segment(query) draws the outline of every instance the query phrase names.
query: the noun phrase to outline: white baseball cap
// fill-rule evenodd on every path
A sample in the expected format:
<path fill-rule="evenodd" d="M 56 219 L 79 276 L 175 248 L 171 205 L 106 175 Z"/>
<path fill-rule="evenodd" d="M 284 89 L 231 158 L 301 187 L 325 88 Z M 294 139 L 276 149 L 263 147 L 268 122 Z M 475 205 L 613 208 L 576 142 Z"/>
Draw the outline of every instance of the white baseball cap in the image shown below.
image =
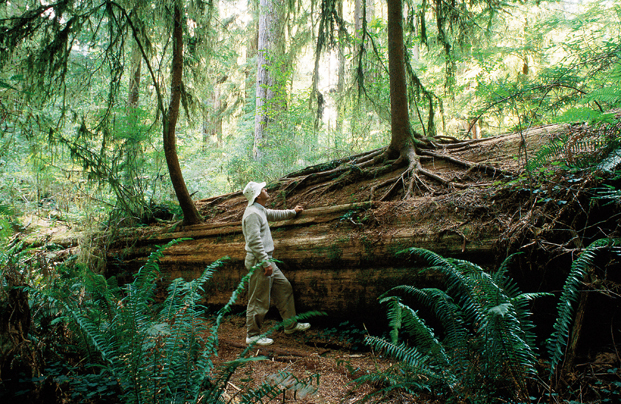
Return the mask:
<path fill-rule="evenodd" d="M 266 184 L 266 182 L 259 183 L 251 181 L 246 186 L 243 191 L 243 195 L 245 196 L 248 201 L 248 206 L 251 206 L 254 202 L 257 196 L 259 195 Z"/>

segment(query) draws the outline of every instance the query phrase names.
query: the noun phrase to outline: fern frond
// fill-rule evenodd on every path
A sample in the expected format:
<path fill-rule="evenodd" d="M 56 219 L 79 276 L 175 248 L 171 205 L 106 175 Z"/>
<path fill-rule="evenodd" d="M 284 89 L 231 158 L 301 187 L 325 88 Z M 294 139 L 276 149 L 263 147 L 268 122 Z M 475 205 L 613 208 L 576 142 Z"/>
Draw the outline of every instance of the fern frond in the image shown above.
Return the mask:
<path fill-rule="evenodd" d="M 407 255 L 420 257 L 421 258 L 432 266 L 440 268 L 450 266 L 449 262 L 441 256 L 431 251 L 425 249 L 414 247 L 412 247 L 407 249 L 399 251 L 396 255 L 399 256 Z"/>
<path fill-rule="evenodd" d="M 430 357 L 422 353 L 415 347 L 409 347 L 403 343 L 399 344 L 394 344 L 377 337 L 371 336 L 365 336 L 365 343 L 370 346 L 379 351 L 385 352 L 386 355 L 393 357 L 424 374 L 431 376 L 435 375 L 434 364 L 430 362 Z"/>
<path fill-rule="evenodd" d="M 428 327 L 424 320 L 420 318 L 416 312 L 406 305 L 401 304 L 403 312 L 403 328 L 410 335 L 414 337 L 417 345 L 426 354 L 432 357 L 442 366 L 448 366 L 450 361 L 443 346 L 438 340 L 435 335 L 432 328 Z"/>
<path fill-rule="evenodd" d="M 166 249 L 172 246 L 191 239 L 187 238 L 181 238 L 179 239 L 175 239 L 162 246 L 157 246 L 156 250 L 151 253 L 143 267 L 140 268 L 133 283 L 135 290 L 141 291 L 145 289 L 151 289 L 151 285 L 153 285 L 160 273 L 159 268 L 159 261 L 163 256 Z"/>
<path fill-rule="evenodd" d="M 399 331 L 402 324 L 401 320 L 402 320 L 401 306 L 399 303 L 399 298 L 394 296 L 390 296 L 379 300 L 380 304 L 385 304 L 388 306 L 387 311 L 387 316 L 389 323 L 388 325 L 390 330 L 389 334 L 393 343 L 397 344 L 399 337 Z"/>
<path fill-rule="evenodd" d="M 516 256 L 523 253 L 519 252 L 510 255 L 506 258 L 503 261 L 496 272 L 492 276 L 492 281 L 501 288 L 508 297 L 514 297 L 519 295 L 520 293 L 516 283 L 507 275 L 509 270 L 510 263 L 511 264 Z"/>
<path fill-rule="evenodd" d="M 402 389 L 412 394 L 438 389 L 450 388 L 457 380 L 450 367 L 432 362 L 433 358 L 420 352 L 414 347 L 408 347 L 404 344 L 393 344 L 378 337 L 368 336 L 364 339 L 366 344 L 400 361 L 394 366 L 386 370 L 371 373 L 356 379 L 355 383 L 359 384 L 368 382 L 385 386 L 377 392 L 385 392 L 396 389 Z"/>
<path fill-rule="evenodd" d="M 435 315 L 441 324 L 445 335 L 442 342 L 442 355 L 447 356 L 445 349 L 450 349 L 450 359 L 448 359 L 454 369 L 466 369 L 468 366 L 467 350 L 466 343 L 468 339 L 468 333 L 460 306 L 456 304 L 450 296 L 442 290 L 434 288 L 419 289 L 408 285 L 402 285 L 393 288 L 387 292 L 404 292 L 416 298 L 423 304 L 433 310 Z M 408 327 L 404 327 L 404 331 L 409 331 Z M 409 335 L 414 336 L 410 331 Z"/>
<path fill-rule="evenodd" d="M 410 248 L 399 253 L 402 254 L 408 254 L 420 257 L 432 265 L 432 268 L 427 268 L 427 270 L 434 270 L 444 275 L 444 281 L 447 286 L 447 293 L 456 295 L 462 301 L 462 309 L 466 316 L 470 318 L 475 322 L 479 321 L 484 314 L 475 297 L 471 294 L 474 290 L 471 284 L 470 276 L 472 272 L 482 272 L 481 268 L 466 261 L 444 258 L 428 250 L 419 248 Z"/>
<path fill-rule="evenodd" d="M 557 305 L 558 313 L 557 318 L 553 327 L 554 331 L 548 343 L 548 350 L 550 357 L 550 378 L 554 374 L 557 366 L 563 356 L 563 352 L 569 337 L 569 330 L 573 317 L 573 304 L 577 301 L 579 293 L 579 287 L 588 270 L 593 264 L 596 257 L 600 251 L 621 244 L 621 240 L 617 239 L 599 239 L 590 244 L 572 264 L 570 271 L 568 275 L 558 304 Z"/>
<path fill-rule="evenodd" d="M 531 172 L 545 164 L 551 161 L 558 160 L 564 153 L 565 149 L 565 145 L 568 139 L 568 136 L 559 137 L 551 139 L 548 144 L 542 146 L 528 162 L 525 167 L 527 171 Z"/>
<path fill-rule="evenodd" d="M 57 302 L 63 305 L 67 313 L 69 313 L 74 320 L 78 325 L 82 331 L 87 337 L 105 362 L 109 365 L 113 377 L 122 380 L 124 379 L 123 368 L 117 351 L 114 345 L 111 345 L 105 334 L 102 334 L 100 329 L 97 324 L 93 324 L 90 320 L 81 313 L 63 302 Z"/>
<path fill-rule="evenodd" d="M 384 396 L 395 390 L 402 390 L 414 396 L 423 392 L 431 392 L 433 387 L 434 392 L 438 394 L 438 390 L 445 386 L 435 386 L 429 378 L 422 374 L 410 371 L 407 367 L 401 364 L 397 364 L 386 369 L 371 373 L 366 374 L 354 380 L 355 388 L 364 384 L 381 387 L 369 393 L 360 399 L 359 402 L 363 403 L 375 398 L 375 402 L 384 402 Z"/>
<path fill-rule="evenodd" d="M 485 373 L 497 381 L 499 385 L 505 384 L 507 379 L 511 380 L 514 389 L 525 391 L 525 384 L 526 378 L 536 375 L 536 357 L 531 347 L 524 339 L 524 333 L 511 305 L 507 303 L 490 309 L 481 330 L 481 336 L 485 336 L 483 348 L 483 355 L 485 359 Z"/>

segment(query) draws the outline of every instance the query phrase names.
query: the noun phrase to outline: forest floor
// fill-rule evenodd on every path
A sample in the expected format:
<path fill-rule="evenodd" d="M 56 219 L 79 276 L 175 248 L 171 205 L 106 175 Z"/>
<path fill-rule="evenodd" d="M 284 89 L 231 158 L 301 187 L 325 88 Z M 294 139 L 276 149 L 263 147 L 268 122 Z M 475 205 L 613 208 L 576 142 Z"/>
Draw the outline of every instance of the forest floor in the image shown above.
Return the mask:
<path fill-rule="evenodd" d="M 249 362 L 237 369 L 227 384 L 224 396 L 227 403 L 239 403 L 244 395 L 248 396 L 249 392 L 262 386 L 269 386 L 270 394 L 255 402 L 272 403 L 327 404 L 344 404 L 364 402 L 375 403 L 414 404 L 437 404 L 446 402 L 436 397 L 422 395 L 413 396 L 398 389 L 386 394 L 378 393 L 380 384 L 356 382 L 359 377 L 378 371 L 385 370 L 395 364 L 395 360 L 374 352 L 362 343 L 363 331 L 345 327 L 339 330 L 335 328 L 326 329 L 320 327 L 313 327 L 304 333 L 288 335 L 281 331 L 276 331 L 270 335 L 275 344 L 265 347 L 255 346 L 246 357 L 263 359 Z M 613 402 L 621 396 L 620 383 L 617 376 L 617 365 L 621 360 L 618 353 L 601 350 L 591 358 L 584 357 L 578 358 L 572 370 L 566 374 L 562 391 L 555 392 L 553 401 L 546 397 L 545 382 L 533 390 L 541 390 L 531 398 L 534 402 L 575 403 L 596 403 Z M 245 318 L 240 315 L 231 315 L 219 327 L 219 349 L 216 365 L 239 359 L 245 349 Z M 275 327 L 277 323 L 275 319 L 267 319 L 266 328 Z"/>
<path fill-rule="evenodd" d="M 264 357 L 264 360 L 252 361 L 237 370 L 227 385 L 225 397 L 230 402 L 235 402 L 252 388 L 256 388 L 265 383 L 273 388 L 273 397 L 260 402 L 280 403 L 289 402 L 309 404 L 355 403 L 378 390 L 367 383 L 357 384 L 356 379 L 375 370 L 385 369 L 393 364 L 394 360 L 376 354 L 362 344 L 362 334 L 355 331 L 311 327 L 307 332 L 287 336 L 283 331 L 276 331 L 269 336 L 274 340 L 274 344 L 266 347 L 255 346 L 247 357 Z M 245 318 L 239 315 L 233 315 L 221 324 L 219 334 L 219 363 L 235 360 L 246 349 L 245 338 Z M 404 403 L 422 403 L 421 399 L 416 399 L 404 393 L 394 393 L 387 396 L 377 395 L 377 402 Z M 272 319 L 267 321 L 266 328 L 275 327 L 276 321 Z"/>

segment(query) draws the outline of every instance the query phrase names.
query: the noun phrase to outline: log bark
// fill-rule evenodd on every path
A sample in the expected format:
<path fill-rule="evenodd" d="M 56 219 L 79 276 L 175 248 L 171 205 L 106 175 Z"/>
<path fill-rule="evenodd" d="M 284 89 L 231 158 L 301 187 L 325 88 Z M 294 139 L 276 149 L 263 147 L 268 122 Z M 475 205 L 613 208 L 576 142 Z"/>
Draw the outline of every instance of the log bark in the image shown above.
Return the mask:
<path fill-rule="evenodd" d="M 352 320 L 383 313 L 377 302 L 377 297 L 391 287 L 403 284 L 431 283 L 435 280 L 419 273 L 417 264 L 406 259 L 394 257 L 397 251 L 414 246 L 429 249 L 446 256 L 456 256 L 466 259 L 489 257 L 491 262 L 499 231 L 492 227 L 484 228 L 480 223 L 470 222 L 465 216 L 458 220 L 459 211 L 446 223 L 432 213 L 422 220 L 418 211 L 394 217 L 390 226 L 364 223 L 364 217 L 371 217 L 380 210 L 393 209 L 391 203 L 367 202 L 309 209 L 295 219 L 272 223 L 271 228 L 275 244 L 274 257 L 282 262 L 278 264 L 293 285 L 298 312 L 321 310 L 336 318 L 343 318 L 344 312 Z M 202 272 L 206 266 L 225 256 L 230 258 L 229 263 L 217 273 L 206 290 L 207 304 L 221 305 L 227 302 L 231 293 L 246 273 L 243 262 L 245 244 L 239 221 L 229 223 L 208 223 L 184 227 L 183 231 L 133 233 L 120 239 L 109 252 L 109 257 L 122 257 L 124 267 L 110 267 L 110 274 L 118 274 L 125 271 L 131 273 L 139 268 L 156 245 L 162 245 L 171 240 L 184 237 L 193 238 L 167 249 L 160 266 L 167 281 L 180 277 L 192 279 Z M 110 258 L 109 263 L 119 261 Z M 238 304 L 245 305 L 243 299 Z"/>

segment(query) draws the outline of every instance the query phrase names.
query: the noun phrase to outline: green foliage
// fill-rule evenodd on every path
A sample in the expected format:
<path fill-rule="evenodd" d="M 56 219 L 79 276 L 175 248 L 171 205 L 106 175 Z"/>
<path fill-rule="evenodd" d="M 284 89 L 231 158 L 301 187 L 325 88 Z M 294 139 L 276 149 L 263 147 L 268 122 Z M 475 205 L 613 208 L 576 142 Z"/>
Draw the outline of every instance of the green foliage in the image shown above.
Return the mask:
<path fill-rule="evenodd" d="M 180 278 L 173 280 L 168 289 L 168 296 L 162 304 L 155 304 L 156 285 L 159 278 L 158 262 L 165 249 L 184 240 L 175 240 L 153 252 L 132 283 L 122 289 L 94 274 L 91 280 L 83 284 L 90 289 L 84 291 L 90 298 L 81 302 L 61 302 L 86 339 L 90 347 L 102 358 L 105 371 L 119 386 L 123 402 L 133 403 L 152 402 L 198 402 L 206 394 L 211 398 L 206 402 L 216 402 L 226 384 L 226 379 L 244 360 L 227 365 L 219 379 L 213 379 L 214 369 L 213 356 L 217 354 L 218 338 L 218 329 L 222 319 L 243 289 L 245 277 L 232 295 L 228 304 L 220 310 L 210 328 L 203 317 L 206 309 L 199 304 L 203 297 L 201 293 L 203 286 L 224 261 L 220 260 L 209 266 L 198 279 L 187 282 Z"/>
<path fill-rule="evenodd" d="M 571 268 L 561 294 L 557 307 L 558 311 L 557 318 L 553 326 L 554 331 L 551 337 L 548 341 L 548 350 L 550 358 L 550 372 L 552 377 L 558 366 L 564 355 L 564 349 L 568 341 L 570 327 L 573 320 L 574 305 L 578 299 L 581 285 L 589 270 L 593 266 L 598 255 L 611 250 L 615 250 L 618 255 L 621 256 L 621 240 L 617 239 L 600 239 L 591 243 L 572 264 Z"/>
<path fill-rule="evenodd" d="M 617 124 L 609 124 L 604 121 L 594 123 L 594 127 L 580 125 L 578 131 L 568 131 L 568 133 L 562 133 L 552 138 L 545 144 L 527 161 L 526 170 L 531 173 L 543 167 L 549 167 L 551 163 L 570 169 L 582 169 L 589 168 L 593 170 L 599 168 L 598 166 L 604 159 L 621 146 L 619 139 L 620 129 Z"/>
<path fill-rule="evenodd" d="M 163 186 L 162 183 L 166 172 L 153 173 L 150 161 L 158 158 L 158 152 L 147 146 L 154 136 L 153 126 L 140 123 L 149 120 L 145 110 L 133 109 L 129 117 L 126 110 L 105 111 L 107 116 L 103 117 L 102 111 L 85 114 L 73 133 L 65 135 L 61 132 L 52 131 L 48 138 L 50 142 L 67 149 L 72 161 L 82 167 L 82 173 L 92 185 L 109 189 L 113 195 L 111 202 L 115 216 L 125 219 L 128 224 L 142 222 L 153 215 L 153 198 Z M 93 122 L 99 121 L 94 129 L 89 128 Z"/>
<path fill-rule="evenodd" d="M 34 254 L 19 244 L 0 251 L 0 313 L 15 313 L 14 301 L 7 297 L 17 290 L 23 292 L 24 304 L 30 299 L 27 322 L 29 331 L 24 327 L 24 339 L 33 342 L 21 343 L 10 358 L 12 366 L 21 368 L 22 364 L 30 365 L 0 391 L 0 399 L 15 396 L 27 401 L 51 383 L 57 388 L 58 398 L 79 402 L 94 400 L 101 402 L 219 402 L 232 374 L 247 362 L 265 359 L 251 356 L 254 345 L 248 346 L 236 360 L 216 366 L 213 361 L 218 351 L 219 327 L 244 288 L 250 275 L 261 263 L 251 270 L 232 294 L 227 304 L 216 313 L 210 313 L 200 304 L 204 299 L 203 286 L 227 259 L 220 260 L 211 265 L 195 280 L 188 282 L 178 279 L 171 281 L 165 301 L 159 301 L 161 275 L 158 262 L 166 248 L 184 240 L 175 240 L 153 252 L 130 284 L 119 288 L 115 278 L 106 279 L 71 259 L 43 276 L 31 268 Z M 271 389 L 274 396 L 287 389 L 300 396 L 311 393 L 313 378 L 306 380 L 290 379 L 284 372 Z M 260 401 L 266 390 L 244 389 L 244 393 L 253 394 L 249 402 Z M 320 313 L 310 312 L 298 316 L 290 321 L 302 320 Z"/>
<path fill-rule="evenodd" d="M 508 264 L 512 256 L 506 259 L 498 270 L 492 275 L 470 262 L 442 257 L 430 251 L 412 247 L 399 254 L 418 257 L 430 266 L 426 270 L 440 273 L 447 290 L 432 288 L 422 289 L 407 285 L 395 287 L 379 298 L 386 305 L 390 328 L 390 341 L 375 337 L 367 337 L 367 344 L 399 360 L 394 367 L 362 377 L 357 382 L 379 382 L 383 387 L 376 394 L 383 394 L 395 389 L 403 389 L 413 394 L 431 392 L 448 400 L 458 401 L 468 399 L 478 402 L 489 402 L 500 399 L 514 400 L 529 397 L 525 382 L 536 375 L 535 339 L 528 305 L 534 299 L 548 295 L 544 293 L 521 293 L 513 281 L 507 276 Z M 422 305 L 429 308 L 443 327 L 439 334 L 408 304 L 397 293 L 412 297 Z"/>
<path fill-rule="evenodd" d="M 534 325 L 530 320 L 529 305 L 535 298 L 552 295 L 548 293 L 522 293 L 507 275 L 508 265 L 512 256 L 508 257 L 494 274 L 489 274 L 473 263 L 442 257 L 425 249 L 412 248 L 399 252 L 422 259 L 429 266 L 426 270 L 440 273 L 447 290 L 428 288 L 423 289 L 407 285 L 395 287 L 379 298 L 386 305 L 390 329 L 390 340 L 369 336 L 366 340 L 368 345 L 398 360 L 396 365 L 385 370 L 374 372 L 357 379 L 356 383 L 373 382 L 383 386 L 373 395 L 384 394 L 396 389 L 401 389 L 415 395 L 427 392 L 460 402 L 466 399 L 476 402 L 495 402 L 499 400 L 528 400 L 527 382 L 537 377 Z M 621 257 L 621 239 L 600 239 L 589 245 L 573 263 L 557 305 L 558 315 L 553 327 L 554 331 L 547 344 L 550 361 L 550 378 L 554 375 L 563 357 L 573 319 L 574 305 L 578 299 L 580 287 L 589 270 L 603 253 L 615 253 Z M 405 297 L 414 298 L 416 302 L 429 309 L 442 327 L 437 333 L 410 304 L 403 303 Z"/>
<path fill-rule="evenodd" d="M 366 331 L 347 321 L 344 321 L 335 326 L 322 328 L 312 335 L 315 345 L 319 340 L 321 344 L 328 346 L 336 345 L 353 351 L 357 351 L 365 348 L 364 339 L 365 339 Z M 305 336 L 306 339 L 311 337 Z"/>
<path fill-rule="evenodd" d="M 489 47 L 479 46 L 473 52 L 473 60 L 469 62 L 473 72 L 477 72 L 476 83 L 464 82 L 465 90 L 474 88 L 474 99 L 478 100 L 475 114 L 491 130 L 508 126 L 520 130 L 551 122 L 582 123 L 610 122 L 611 115 L 606 112 L 619 107 L 619 44 L 616 28 L 619 23 L 618 3 L 590 1 L 561 8 L 554 7 L 552 2 L 539 2 L 528 9 L 517 9 L 516 19 L 494 20 L 494 32 Z M 514 32 L 515 40 L 508 42 L 502 39 L 509 32 Z"/>
<path fill-rule="evenodd" d="M 13 233 L 12 223 L 9 218 L 13 216 L 12 211 L 8 206 L 0 204 L 0 246 L 5 246 L 9 238 Z"/>
<path fill-rule="evenodd" d="M 162 116 L 153 110 L 158 101 L 151 85 L 168 82 L 169 30 L 167 1 L 147 7 L 139 4 L 58 1 L 45 5 L 21 1 L 0 5 L 0 117 L 0 167 L 0 195 L 12 208 L 24 202 L 26 209 L 36 208 L 43 198 L 54 200 L 62 208 L 62 217 L 91 222 L 112 210 L 125 222 L 151 216 L 151 206 L 166 203 L 173 198 L 157 136 Z M 255 101 L 253 86 L 256 61 L 250 51 L 245 60 L 240 50 L 250 30 L 245 18 L 232 17 L 224 4 L 184 2 L 190 24 L 185 39 L 183 102 L 186 115 L 180 117 L 178 128 L 178 153 L 190 193 L 197 199 L 242 188 L 250 178 L 272 180 L 295 169 L 386 145 L 390 138 L 389 89 L 385 24 L 382 13 L 367 14 L 360 32 L 348 32 L 351 21 L 343 21 L 335 1 L 323 1 L 318 19 L 307 3 L 288 3 L 285 47 L 279 81 L 285 84 L 286 94 L 280 93 L 278 104 L 287 105 L 272 112 L 273 124 L 264 146 L 268 158 L 259 164 L 252 159 Z M 567 13 L 547 2 L 526 2 L 464 1 L 457 9 L 425 1 L 405 4 L 404 34 L 407 48 L 410 109 L 413 127 L 418 131 L 457 134 L 450 125 L 479 115 L 487 133 L 503 133 L 509 128 L 523 128 L 553 120 L 583 122 L 601 119 L 602 112 L 618 106 L 620 82 L 617 3 L 583 2 Z M 137 37 L 144 49 L 137 110 L 127 109 L 129 78 L 136 68 L 130 61 Z M 341 54 L 342 70 L 312 79 L 313 63 L 299 62 L 306 51 L 314 48 L 321 66 L 335 68 L 334 57 Z M 318 83 L 325 107 L 323 120 L 319 120 L 314 83 Z M 497 12 L 511 3 L 511 14 Z M 321 49 L 334 52 L 328 59 Z M 221 118 L 221 131 L 213 129 Z"/>

